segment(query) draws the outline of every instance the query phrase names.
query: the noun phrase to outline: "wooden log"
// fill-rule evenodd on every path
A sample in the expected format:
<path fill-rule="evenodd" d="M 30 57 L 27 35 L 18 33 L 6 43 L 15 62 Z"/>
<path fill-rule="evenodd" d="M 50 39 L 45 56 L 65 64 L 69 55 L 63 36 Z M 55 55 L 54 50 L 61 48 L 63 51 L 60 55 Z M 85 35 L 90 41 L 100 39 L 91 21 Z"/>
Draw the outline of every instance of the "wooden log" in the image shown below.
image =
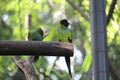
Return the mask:
<path fill-rule="evenodd" d="M 0 40 L 0 55 L 37 55 L 35 54 L 42 56 L 73 56 L 73 47 L 71 43 L 61 42 L 49 42 L 33 41 L 12 41 L 6 40 L 4 41 Z"/>

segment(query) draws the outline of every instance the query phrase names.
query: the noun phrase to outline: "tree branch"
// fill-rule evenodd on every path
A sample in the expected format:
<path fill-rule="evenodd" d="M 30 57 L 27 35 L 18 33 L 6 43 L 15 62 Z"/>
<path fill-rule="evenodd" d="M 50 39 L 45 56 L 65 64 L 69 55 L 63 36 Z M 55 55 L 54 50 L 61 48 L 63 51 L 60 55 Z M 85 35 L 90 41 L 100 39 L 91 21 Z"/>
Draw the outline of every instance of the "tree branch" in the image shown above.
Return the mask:
<path fill-rule="evenodd" d="M 49 56 L 73 56 L 73 47 L 71 43 L 59 42 L 49 42 L 33 41 L 0 41 L 0 55 L 34 55 Z"/>
<path fill-rule="evenodd" d="M 91 20 L 89 18 L 80 7 L 76 5 L 70 0 L 66 0 L 74 9 L 78 11 L 85 20 L 89 22 Z"/>
<path fill-rule="evenodd" d="M 26 61 L 20 60 L 16 60 L 13 56 L 12 58 L 14 62 L 20 70 L 22 70 L 25 75 L 26 79 L 27 80 L 37 80 L 35 71 L 33 66 L 31 62 L 31 60 L 30 62 L 28 58 Z"/>
<path fill-rule="evenodd" d="M 112 16 L 114 12 L 115 6 L 117 2 L 117 0 L 112 0 L 112 2 L 110 6 L 109 12 L 107 18 L 107 26 L 109 22 L 112 17 Z"/>

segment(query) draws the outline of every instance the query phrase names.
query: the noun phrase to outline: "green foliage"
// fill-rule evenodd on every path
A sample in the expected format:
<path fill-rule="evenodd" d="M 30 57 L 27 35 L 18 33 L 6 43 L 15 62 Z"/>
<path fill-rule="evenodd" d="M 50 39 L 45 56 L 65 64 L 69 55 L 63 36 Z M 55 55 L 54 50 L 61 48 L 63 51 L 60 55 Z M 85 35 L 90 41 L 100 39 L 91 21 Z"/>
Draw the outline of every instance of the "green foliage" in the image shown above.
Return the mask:
<path fill-rule="evenodd" d="M 86 73 L 87 73 L 92 63 L 92 55 L 93 54 L 89 53 L 85 56 L 85 58 L 81 67 L 80 73 L 83 73 L 81 74 Z"/>
<path fill-rule="evenodd" d="M 90 23 L 85 20 L 80 14 L 79 12 L 78 12 L 73 8 L 71 6 L 67 1 L 68 0 L 0 0 L 0 40 L 27 40 L 27 34 L 29 33 L 27 32 L 40 27 L 41 28 L 45 31 L 47 28 L 49 31 L 49 36 L 45 37 L 44 41 L 57 41 L 56 34 L 56 29 L 58 29 L 58 24 L 61 19 L 65 18 L 69 19 L 68 20 L 71 24 L 71 28 L 73 29 L 74 37 L 74 43 L 80 50 L 83 55 L 83 64 L 78 64 L 77 62 L 73 62 L 76 64 L 71 64 L 74 66 L 73 75 L 79 74 L 77 75 L 82 76 L 86 75 L 87 77 L 87 74 L 83 74 L 88 72 L 90 68 L 91 64 L 91 60 L 92 58 L 90 53 L 93 53 L 91 52 L 90 35 Z M 119 17 L 120 13 L 119 8 L 120 10 L 120 1 L 118 1 L 115 7 L 114 14 L 107 27 L 107 34 L 108 48 L 109 56 L 111 60 L 115 65 L 119 72 L 120 62 L 120 48 L 119 50 L 120 44 L 120 36 L 119 38 L 120 32 L 120 19 Z M 38 70 L 39 69 L 43 71 L 43 73 L 47 73 L 47 77 L 48 76 L 53 80 L 69 80 L 69 74 L 65 71 L 60 70 L 62 69 L 55 69 L 56 65 L 54 65 L 53 69 L 51 69 L 50 65 L 46 57 L 41 56 L 38 61 L 34 64 L 37 73 L 40 78 L 41 76 Z M 12 80 L 10 76 L 14 76 L 14 72 L 16 69 L 16 67 L 10 57 L 2 56 L 0 58 L 0 79 L 3 80 Z M 71 0 L 74 4 L 78 5 L 84 12 L 86 14 L 89 16 L 89 0 Z M 108 13 L 112 0 L 106 0 L 106 14 L 108 14 Z M 21 56 L 16 56 L 20 59 L 25 59 L 28 57 L 24 56 L 20 57 Z M 87 79 L 82 77 L 82 80 L 87 80 Z M 47 72 L 48 69 L 48 74 Z"/>

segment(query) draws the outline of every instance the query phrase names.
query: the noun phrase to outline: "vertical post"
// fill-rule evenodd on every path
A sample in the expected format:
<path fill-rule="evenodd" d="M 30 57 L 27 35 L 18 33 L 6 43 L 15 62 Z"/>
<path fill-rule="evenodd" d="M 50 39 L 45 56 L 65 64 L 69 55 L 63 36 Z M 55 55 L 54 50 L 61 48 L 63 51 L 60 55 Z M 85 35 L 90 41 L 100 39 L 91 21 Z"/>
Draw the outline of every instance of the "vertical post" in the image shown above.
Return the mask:
<path fill-rule="evenodd" d="M 90 0 L 90 15 L 91 31 L 91 35 L 92 49 L 93 61 L 92 59 L 93 63 L 92 67 L 93 69 L 93 80 L 108 80 L 108 69 L 107 54 L 107 41 L 106 26 L 106 21 L 105 6 L 105 0 Z"/>

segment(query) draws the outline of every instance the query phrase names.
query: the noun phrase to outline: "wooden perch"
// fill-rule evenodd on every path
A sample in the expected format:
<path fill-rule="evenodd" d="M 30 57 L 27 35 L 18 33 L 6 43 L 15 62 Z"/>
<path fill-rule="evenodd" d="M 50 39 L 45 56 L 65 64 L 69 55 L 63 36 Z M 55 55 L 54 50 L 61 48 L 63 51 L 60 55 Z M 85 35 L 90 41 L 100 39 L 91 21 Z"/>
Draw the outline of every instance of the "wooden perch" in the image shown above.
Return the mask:
<path fill-rule="evenodd" d="M 1 39 L 0 44 L 0 55 L 34 55 L 36 54 L 42 56 L 73 56 L 73 47 L 71 43 L 61 42 L 49 42 L 33 41 L 2 41 Z"/>

